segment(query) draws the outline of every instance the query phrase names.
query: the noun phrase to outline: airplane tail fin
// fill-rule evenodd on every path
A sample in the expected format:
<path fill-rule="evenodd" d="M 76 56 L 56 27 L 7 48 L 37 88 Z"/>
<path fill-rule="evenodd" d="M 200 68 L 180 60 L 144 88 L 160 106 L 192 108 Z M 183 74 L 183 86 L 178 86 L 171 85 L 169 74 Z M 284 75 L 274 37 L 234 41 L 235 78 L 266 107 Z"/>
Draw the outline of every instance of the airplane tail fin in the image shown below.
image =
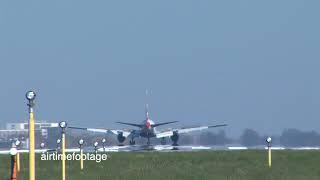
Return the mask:
<path fill-rule="evenodd" d="M 146 119 L 150 119 L 149 109 L 149 105 L 147 104 L 146 103 L 145 111 L 146 115 Z"/>
<path fill-rule="evenodd" d="M 146 89 L 146 100 L 145 109 L 146 119 L 150 119 L 149 108 L 148 99 L 149 95 L 149 91 L 150 90 Z"/>

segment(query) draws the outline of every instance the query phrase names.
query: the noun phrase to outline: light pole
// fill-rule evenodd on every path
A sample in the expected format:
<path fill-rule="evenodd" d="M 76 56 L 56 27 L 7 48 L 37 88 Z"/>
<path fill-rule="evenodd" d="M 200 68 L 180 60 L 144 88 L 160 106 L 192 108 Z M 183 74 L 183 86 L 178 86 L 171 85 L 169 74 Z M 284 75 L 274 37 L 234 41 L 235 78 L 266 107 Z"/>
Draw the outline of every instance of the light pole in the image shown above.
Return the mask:
<path fill-rule="evenodd" d="M 62 180 L 65 180 L 66 179 L 65 168 L 66 170 L 65 163 L 66 159 L 65 152 L 65 132 L 67 125 L 68 124 L 64 121 L 63 121 L 59 123 L 59 125 L 62 131 L 60 132 L 62 133 L 61 137 L 62 141 L 61 140 L 62 146 Z"/>
<path fill-rule="evenodd" d="M 268 137 L 266 140 L 266 141 L 268 145 L 268 166 L 271 167 L 272 163 L 271 145 L 272 140 L 271 137 Z"/>
<path fill-rule="evenodd" d="M 94 141 L 94 148 L 96 154 L 97 152 L 98 144 L 97 140 L 95 143 Z"/>
<path fill-rule="evenodd" d="M 43 149 L 45 148 L 45 144 L 46 143 L 42 142 L 41 141 L 40 148 L 42 151 L 42 153 L 44 153 Z"/>
<path fill-rule="evenodd" d="M 56 142 L 57 144 L 57 148 L 56 152 L 58 153 L 59 149 L 60 151 L 60 147 L 61 139 L 59 137 Z"/>
<path fill-rule="evenodd" d="M 103 150 L 103 152 L 105 152 L 105 148 L 106 140 L 104 137 L 102 140 Z"/>
<path fill-rule="evenodd" d="M 16 180 L 17 178 L 17 172 L 16 159 L 17 151 L 16 147 L 13 146 L 10 150 L 9 152 L 11 156 L 11 175 L 10 180 Z"/>
<path fill-rule="evenodd" d="M 31 91 L 29 91 L 26 93 L 26 97 L 28 101 L 29 113 L 29 180 L 35 180 L 35 127 L 34 112 L 33 108 L 35 104 L 34 103 L 35 98 L 36 96 L 35 92 Z"/>
<path fill-rule="evenodd" d="M 78 143 L 79 144 L 80 154 L 80 167 L 82 171 L 83 169 L 83 151 L 82 147 L 84 143 L 84 140 L 82 139 L 80 139 Z"/>
<path fill-rule="evenodd" d="M 21 171 L 20 170 L 20 156 L 18 151 L 17 152 L 16 156 L 17 166 L 17 172 Z M 22 142 L 17 139 L 15 143 L 15 145 L 17 149 L 18 150 L 19 148 L 21 144 L 21 143 Z"/>

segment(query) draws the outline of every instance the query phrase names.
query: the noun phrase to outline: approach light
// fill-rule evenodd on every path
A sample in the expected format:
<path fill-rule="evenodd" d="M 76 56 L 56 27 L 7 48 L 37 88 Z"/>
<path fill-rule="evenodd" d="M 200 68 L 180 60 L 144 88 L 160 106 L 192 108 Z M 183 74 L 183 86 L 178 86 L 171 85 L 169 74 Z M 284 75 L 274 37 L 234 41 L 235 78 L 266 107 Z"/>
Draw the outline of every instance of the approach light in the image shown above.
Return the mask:
<path fill-rule="evenodd" d="M 106 139 L 104 137 L 102 140 L 102 143 L 105 143 L 106 141 Z"/>
<path fill-rule="evenodd" d="M 57 139 L 56 143 L 57 141 L 57 144 L 60 144 L 61 140 L 62 139 Z"/>
<path fill-rule="evenodd" d="M 45 143 L 42 142 L 40 145 L 40 146 L 42 150 L 45 146 Z M 57 143 L 58 143 L 58 142 L 57 141 Z"/>
<path fill-rule="evenodd" d="M 98 141 L 94 142 L 94 147 L 97 147 L 98 146 L 98 142 L 96 142 Z"/>
<path fill-rule="evenodd" d="M 268 137 L 266 140 L 267 143 L 271 143 L 272 140 L 271 137 Z"/>
<path fill-rule="evenodd" d="M 21 145 L 21 141 L 17 140 L 15 142 L 16 147 L 19 147 Z"/>
<path fill-rule="evenodd" d="M 84 143 L 84 140 L 82 139 L 81 138 L 78 142 L 78 143 L 81 147 Z"/>
<path fill-rule="evenodd" d="M 30 101 L 34 100 L 36 96 L 35 92 L 32 91 L 28 91 L 26 94 L 26 98 Z"/>
<path fill-rule="evenodd" d="M 60 128 L 62 128 L 63 129 L 67 127 L 67 123 L 65 121 L 61 121 L 59 124 Z"/>

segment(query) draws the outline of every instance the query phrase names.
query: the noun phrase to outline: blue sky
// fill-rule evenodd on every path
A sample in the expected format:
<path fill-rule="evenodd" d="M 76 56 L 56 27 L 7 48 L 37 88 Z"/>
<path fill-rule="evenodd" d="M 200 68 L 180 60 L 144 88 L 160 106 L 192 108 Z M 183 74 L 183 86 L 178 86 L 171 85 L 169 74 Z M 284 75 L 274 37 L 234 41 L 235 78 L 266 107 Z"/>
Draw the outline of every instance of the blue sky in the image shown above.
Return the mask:
<path fill-rule="evenodd" d="M 24 96 L 26 90 L 33 89 L 37 92 L 37 118 L 52 121 L 66 120 L 73 125 L 113 128 L 123 127 L 113 123 L 117 121 L 140 122 L 144 117 L 145 89 L 152 89 L 152 94 L 149 100 L 152 118 L 156 121 L 165 121 L 178 120 L 180 125 L 196 125 L 222 123 L 227 122 L 230 126 L 224 129 L 232 136 L 239 135 L 244 128 L 253 128 L 259 130 L 261 134 L 278 133 L 287 128 L 295 128 L 319 131 L 320 88 L 319 84 L 320 48 L 319 1 L 286 0 L 282 1 L 205 1 L 28 1 L 0 1 L 0 75 L 1 87 L 0 122 L 18 122 L 28 118 Z"/>

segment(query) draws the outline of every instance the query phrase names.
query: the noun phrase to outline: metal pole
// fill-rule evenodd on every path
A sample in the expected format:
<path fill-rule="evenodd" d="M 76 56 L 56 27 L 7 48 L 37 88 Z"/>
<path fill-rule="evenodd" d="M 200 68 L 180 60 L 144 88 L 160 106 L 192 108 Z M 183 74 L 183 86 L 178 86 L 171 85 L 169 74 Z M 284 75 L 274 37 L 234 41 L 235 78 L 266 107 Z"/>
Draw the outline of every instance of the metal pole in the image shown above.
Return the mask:
<path fill-rule="evenodd" d="M 269 163 L 268 164 L 270 168 L 272 165 L 272 159 L 271 146 L 269 142 L 268 151 L 268 161 Z"/>
<path fill-rule="evenodd" d="M 80 169 L 83 170 L 83 165 L 84 167 L 83 162 L 83 148 L 82 147 L 84 143 L 83 139 L 81 139 L 78 141 L 80 152 Z"/>
<path fill-rule="evenodd" d="M 272 163 L 271 148 L 272 138 L 270 137 L 269 136 L 266 140 L 268 147 L 268 163 L 269 169 L 271 167 Z"/>
<path fill-rule="evenodd" d="M 34 123 L 35 123 L 34 120 L 33 108 L 31 106 L 30 109 L 30 113 L 29 130 L 29 174 L 29 179 L 31 180 L 35 180 L 35 140 Z"/>
<path fill-rule="evenodd" d="M 18 138 L 15 142 L 15 144 L 17 151 L 16 159 L 17 163 L 17 172 L 20 172 L 20 153 L 18 152 L 19 146 L 20 148 L 21 143 Z"/>
<path fill-rule="evenodd" d="M 66 178 L 66 131 L 67 123 L 65 121 L 61 121 L 59 124 L 59 125 L 61 129 L 61 146 L 62 152 L 61 150 L 62 156 L 62 180 L 65 180 Z"/>
<path fill-rule="evenodd" d="M 20 172 L 20 153 L 17 153 L 16 157 L 17 165 L 17 172 Z"/>
<path fill-rule="evenodd" d="M 11 173 L 10 180 L 17 180 L 17 166 L 16 162 L 17 163 L 16 161 L 17 149 L 13 147 L 13 148 L 10 149 L 11 161 Z"/>
<path fill-rule="evenodd" d="M 80 148 L 80 167 L 82 171 L 84 167 L 83 159 L 82 155 L 83 157 L 83 150 L 84 149 Z"/>
<path fill-rule="evenodd" d="M 104 137 L 102 140 L 103 150 L 104 153 L 105 151 L 105 147 L 106 139 Z"/>
<path fill-rule="evenodd" d="M 65 152 L 65 134 L 66 133 L 62 132 L 62 180 L 65 180 L 66 178 L 66 173 L 65 169 L 66 171 L 65 163 L 66 159 Z"/>
<path fill-rule="evenodd" d="M 16 159 L 16 155 L 11 155 L 11 180 L 17 180 L 17 172 Z"/>
<path fill-rule="evenodd" d="M 66 157 L 65 148 L 66 144 L 65 139 L 65 135 L 67 124 L 65 121 L 63 121 L 59 123 L 59 125 L 62 131 L 61 139 L 62 157 L 62 180 L 65 180 L 66 178 L 66 163 L 65 165 Z"/>
<path fill-rule="evenodd" d="M 29 112 L 29 180 L 35 180 L 35 127 L 34 112 L 33 108 L 34 104 L 34 100 L 36 95 L 33 91 L 28 91 L 26 94 L 26 98 L 28 99 L 29 103 L 28 102 Z"/>

